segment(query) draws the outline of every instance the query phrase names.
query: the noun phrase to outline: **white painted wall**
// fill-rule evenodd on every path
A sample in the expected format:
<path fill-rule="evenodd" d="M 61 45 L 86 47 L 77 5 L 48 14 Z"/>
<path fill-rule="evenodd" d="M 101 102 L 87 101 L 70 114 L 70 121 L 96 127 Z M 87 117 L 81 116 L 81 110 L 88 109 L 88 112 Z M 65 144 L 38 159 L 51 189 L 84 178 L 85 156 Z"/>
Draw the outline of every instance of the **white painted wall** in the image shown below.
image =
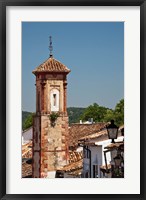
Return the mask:
<path fill-rule="evenodd" d="M 91 153 L 91 178 L 93 178 L 93 165 L 98 165 L 98 177 L 100 177 L 100 166 L 101 166 L 103 162 L 102 155 L 102 146 L 92 146 L 90 147 Z"/>
<path fill-rule="evenodd" d="M 33 128 L 31 127 L 27 130 L 22 132 L 22 139 L 23 137 L 22 143 L 24 144 L 32 140 L 33 130 Z"/>
<path fill-rule="evenodd" d="M 55 178 L 56 172 L 57 171 L 48 171 L 47 173 L 47 177 L 45 178 Z"/>
<path fill-rule="evenodd" d="M 95 142 L 96 145 L 101 145 L 102 147 L 102 161 L 103 159 L 102 165 L 105 165 L 105 162 L 103 150 L 104 151 L 107 149 L 103 149 L 110 144 L 111 144 L 111 139 L 107 139 L 109 140 L 99 141 L 101 142 Z M 106 152 L 107 164 L 111 164 L 110 163 L 113 158 L 114 157 L 115 157 L 114 153 L 113 151 L 112 156 L 111 158 L 111 154 L 109 151 L 107 154 Z M 123 136 L 118 137 L 115 141 L 116 142 L 117 142 L 123 141 Z"/>
<path fill-rule="evenodd" d="M 102 160 L 102 146 L 89 146 L 90 147 L 88 147 L 90 151 L 91 149 L 91 178 L 93 178 L 93 165 L 98 165 L 98 177 L 100 177 L 100 166 L 101 166 L 103 161 Z M 83 168 L 84 178 L 86 173 L 86 172 L 90 172 L 90 159 L 88 158 L 84 158 L 83 161 Z"/>
<path fill-rule="evenodd" d="M 98 177 L 100 178 L 104 177 L 101 175 L 103 175 L 101 171 L 100 173 L 100 167 L 101 165 L 105 165 L 104 151 L 107 149 L 103 149 L 110 144 L 111 144 L 111 139 L 107 139 L 109 140 L 99 141 L 101 142 L 95 142 L 95 146 L 91 146 L 89 145 L 88 147 L 91 151 L 91 178 L 93 178 L 93 165 L 98 165 Z M 86 158 L 84 158 L 83 161 L 83 170 L 84 176 L 85 178 L 85 174 L 88 170 L 89 172 L 90 166 L 89 166 L 90 164 L 90 160 Z M 107 164 L 111 164 L 110 163 L 114 156 L 115 158 L 115 152 L 112 152 L 112 155 L 111 152 L 107 152 L 106 155 L 107 160 Z M 124 141 L 123 140 L 123 136 L 118 137 L 115 141 L 116 142 Z"/>
<path fill-rule="evenodd" d="M 84 164 L 83 168 L 85 172 L 90 171 L 90 159 L 88 158 L 84 158 Z"/>

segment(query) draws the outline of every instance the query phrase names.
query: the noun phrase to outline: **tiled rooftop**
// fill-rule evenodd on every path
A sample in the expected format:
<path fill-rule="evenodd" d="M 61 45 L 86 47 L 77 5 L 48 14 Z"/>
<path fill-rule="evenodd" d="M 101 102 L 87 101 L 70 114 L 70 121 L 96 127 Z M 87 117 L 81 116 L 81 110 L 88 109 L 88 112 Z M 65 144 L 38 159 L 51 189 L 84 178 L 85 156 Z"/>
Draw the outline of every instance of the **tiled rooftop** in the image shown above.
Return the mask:
<path fill-rule="evenodd" d="M 22 178 L 24 178 L 30 176 L 31 178 L 32 174 L 32 165 L 31 164 L 23 163 L 22 166 Z"/>
<path fill-rule="evenodd" d="M 102 130 L 97 132 L 83 137 L 80 139 L 85 140 L 97 138 L 100 138 L 102 136 L 107 135 L 107 130 L 105 129 Z"/>
<path fill-rule="evenodd" d="M 32 73 L 37 74 L 35 73 L 44 72 L 60 72 L 69 73 L 70 71 L 66 66 L 52 57 L 51 57 L 49 58 L 45 61 L 45 62 L 40 65 L 34 70 L 33 71 Z"/>
<path fill-rule="evenodd" d="M 80 176 L 83 168 L 83 152 L 79 152 L 71 151 L 69 153 L 70 158 L 69 159 L 69 164 L 61 168 L 60 170 L 64 171 L 66 174 L 65 176 L 69 178 L 75 178 L 79 176 L 79 174 Z"/>
<path fill-rule="evenodd" d="M 31 149 L 32 145 L 32 142 L 28 142 L 27 144 L 22 145 L 22 177 L 25 177 L 32 176 L 32 165 L 27 163 L 27 159 L 28 160 L 32 158 L 32 147 Z"/>
<path fill-rule="evenodd" d="M 106 136 L 107 138 L 107 132 L 105 129 L 106 123 L 95 123 L 93 124 L 72 124 L 69 129 L 69 146 L 77 146 L 78 144 L 78 140 L 80 139 L 84 140 L 88 142 L 88 140 L 96 138 L 101 138 L 101 139 Z M 80 152 L 75 151 L 71 150 L 73 151 L 69 151 L 69 164 L 65 166 L 61 169 L 59 170 L 63 170 L 68 173 L 73 175 L 74 176 L 78 175 L 81 171 L 82 167 L 82 160 L 83 154 L 82 156 L 82 151 Z M 32 158 L 32 149 L 30 148 L 32 144 L 32 142 L 30 142 L 22 146 L 22 158 Z M 24 162 L 22 165 L 22 177 L 30 176 L 32 173 L 32 169 L 31 165 Z M 123 142 L 119 142 L 119 143 L 112 144 L 106 147 L 108 149 L 116 148 L 120 146 L 122 147 L 123 146 Z"/>
<path fill-rule="evenodd" d="M 108 139 L 107 128 L 106 130 L 105 125 L 102 130 L 100 130 L 97 132 L 92 134 L 86 135 L 80 138 L 80 140 L 83 140 L 87 142 L 89 141 L 93 141 L 93 139 L 97 139 L 98 141 L 107 140 Z M 121 136 L 121 129 L 125 126 L 121 126 L 119 129 L 118 134 L 118 136 Z"/>
<path fill-rule="evenodd" d="M 22 158 L 31 158 L 32 156 L 32 142 L 31 141 L 27 143 L 23 145 L 22 146 Z"/>
<path fill-rule="evenodd" d="M 104 129 L 104 128 L 106 124 L 107 123 L 105 123 L 99 122 L 101 123 L 85 124 L 72 124 L 69 129 L 69 146 L 77 146 L 78 144 L 78 140 L 81 140 L 79 139 L 89 136 L 90 138 L 90 135 L 94 134 L 98 134 L 98 132 L 99 132 Z"/>

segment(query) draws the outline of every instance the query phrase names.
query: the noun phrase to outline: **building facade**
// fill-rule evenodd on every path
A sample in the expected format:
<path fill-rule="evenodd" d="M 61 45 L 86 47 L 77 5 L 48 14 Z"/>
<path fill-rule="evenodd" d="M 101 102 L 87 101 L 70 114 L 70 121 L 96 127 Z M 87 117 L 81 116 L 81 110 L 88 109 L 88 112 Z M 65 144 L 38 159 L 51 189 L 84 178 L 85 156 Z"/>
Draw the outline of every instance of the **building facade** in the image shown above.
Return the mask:
<path fill-rule="evenodd" d="M 121 136 L 121 130 L 119 130 L 118 137 L 115 141 L 115 144 L 111 143 L 111 139 L 108 139 L 107 131 L 104 128 L 103 130 L 98 132 L 99 133 L 92 134 L 85 137 L 80 140 L 80 145 L 84 146 L 83 147 L 83 166 L 82 177 L 85 178 L 111 178 L 113 174 L 109 173 L 103 173 L 103 166 L 106 170 L 106 167 L 109 168 L 110 172 L 112 171 L 111 166 L 115 157 L 116 157 L 118 148 L 123 145 L 123 136 Z M 110 150 L 108 149 L 109 147 L 110 149 Z"/>
<path fill-rule="evenodd" d="M 33 164 L 32 169 L 34 178 L 38 178 L 47 177 L 50 171 L 55 171 L 68 163 L 68 126 L 67 103 L 67 75 L 70 71 L 65 65 L 58 61 L 50 54 L 50 57 L 42 64 L 35 69 L 33 73 L 36 77 L 36 114 L 33 121 Z"/>

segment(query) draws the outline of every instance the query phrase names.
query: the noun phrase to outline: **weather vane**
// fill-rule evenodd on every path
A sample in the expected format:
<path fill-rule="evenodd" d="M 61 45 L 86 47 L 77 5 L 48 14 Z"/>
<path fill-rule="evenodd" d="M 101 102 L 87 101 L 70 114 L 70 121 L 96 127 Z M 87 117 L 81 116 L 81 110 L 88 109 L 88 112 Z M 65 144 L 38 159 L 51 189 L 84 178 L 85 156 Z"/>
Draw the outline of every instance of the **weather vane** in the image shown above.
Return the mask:
<path fill-rule="evenodd" d="M 50 53 L 50 57 L 54 56 L 52 54 L 53 49 L 52 42 L 52 36 L 49 37 L 50 43 L 49 47 Z"/>

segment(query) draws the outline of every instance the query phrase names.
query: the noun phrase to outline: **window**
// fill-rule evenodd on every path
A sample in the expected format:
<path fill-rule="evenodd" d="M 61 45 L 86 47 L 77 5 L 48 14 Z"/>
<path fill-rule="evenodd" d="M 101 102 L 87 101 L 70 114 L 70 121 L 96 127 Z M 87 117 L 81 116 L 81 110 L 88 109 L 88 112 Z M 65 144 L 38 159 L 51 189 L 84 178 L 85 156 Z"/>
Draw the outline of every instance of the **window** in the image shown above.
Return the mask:
<path fill-rule="evenodd" d="M 56 106 L 56 94 L 53 94 L 53 105 Z"/>
<path fill-rule="evenodd" d="M 59 111 L 59 90 L 55 88 L 53 88 L 50 92 L 50 97 L 51 111 L 56 111 L 54 112 Z"/>

